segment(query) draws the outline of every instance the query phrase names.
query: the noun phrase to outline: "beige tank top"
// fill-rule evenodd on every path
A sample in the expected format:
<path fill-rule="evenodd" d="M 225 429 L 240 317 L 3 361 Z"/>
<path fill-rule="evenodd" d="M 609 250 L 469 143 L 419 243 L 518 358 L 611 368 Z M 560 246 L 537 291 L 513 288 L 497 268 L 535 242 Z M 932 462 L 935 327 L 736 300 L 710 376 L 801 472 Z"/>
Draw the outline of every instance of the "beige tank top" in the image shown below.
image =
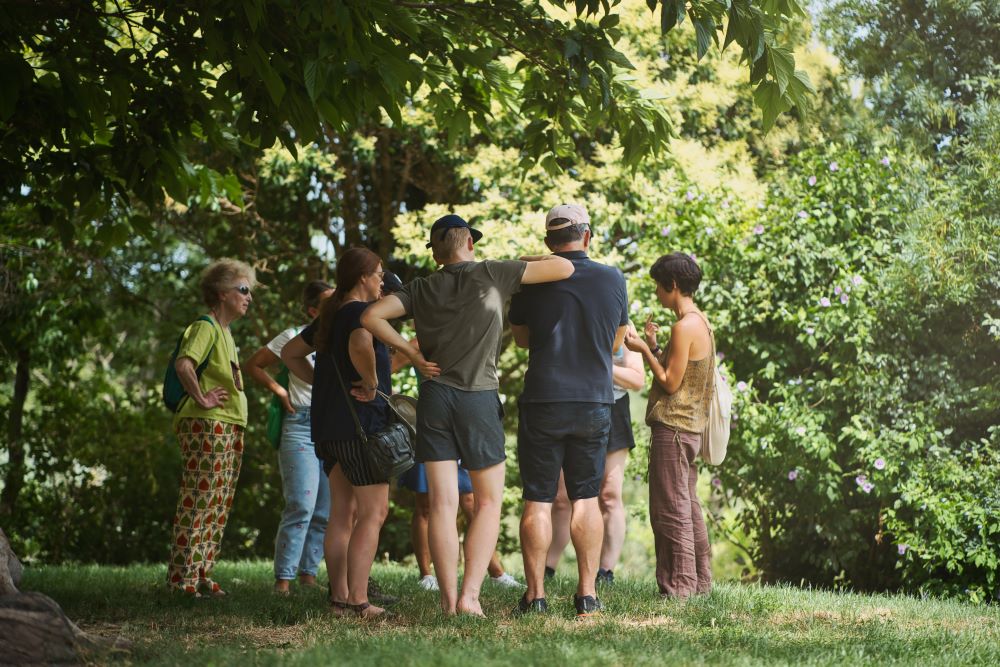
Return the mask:
<path fill-rule="evenodd" d="M 709 405 L 714 386 L 715 341 L 713 329 L 703 314 L 698 312 L 708 328 L 712 343 L 710 355 L 698 361 L 689 360 L 678 391 L 669 395 L 662 386 L 654 380 L 648 399 L 646 415 L 646 423 L 651 426 L 657 423 L 672 427 L 678 431 L 701 434 L 707 425 Z M 668 351 L 664 350 L 661 354 L 660 363 L 665 364 Z"/>

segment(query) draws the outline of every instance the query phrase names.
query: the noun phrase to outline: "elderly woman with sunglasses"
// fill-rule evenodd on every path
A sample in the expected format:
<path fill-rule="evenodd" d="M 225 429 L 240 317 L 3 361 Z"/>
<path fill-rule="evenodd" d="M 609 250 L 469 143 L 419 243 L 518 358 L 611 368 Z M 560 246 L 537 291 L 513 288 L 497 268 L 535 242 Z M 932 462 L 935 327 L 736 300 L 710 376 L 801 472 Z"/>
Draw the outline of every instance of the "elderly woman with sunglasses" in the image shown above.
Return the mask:
<path fill-rule="evenodd" d="M 252 300 L 251 290 L 255 285 L 255 271 L 245 263 L 228 258 L 211 263 L 202 273 L 200 287 L 209 312 L 187 327 L 180 343 L 175 366 L 179 378 L 187 394 L 176 411 L 173 424 L 180 445 L 182 458 L 182 478 L 173 527 L 173 536 L 168 566 L 168 587 L 198 597 L 204 594 L 219 597 L 226 594 L 211 577 L 233 499 L 243 451 L 243 435 L 247 420 L 247 404 L 237 348 L 229 327 L 230 323 L 245 315 Z"/>

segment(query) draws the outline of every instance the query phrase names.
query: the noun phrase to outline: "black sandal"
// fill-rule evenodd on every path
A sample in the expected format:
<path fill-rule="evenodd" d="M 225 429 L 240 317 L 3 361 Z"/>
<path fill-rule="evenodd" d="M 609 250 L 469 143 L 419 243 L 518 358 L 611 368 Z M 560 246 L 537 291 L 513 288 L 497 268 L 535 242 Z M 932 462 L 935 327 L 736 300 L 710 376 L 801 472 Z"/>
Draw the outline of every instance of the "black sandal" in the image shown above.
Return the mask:
<path fill-rule="evenodd" d="M 330 608 L 330 612 L 337 617 L 342 617 L 349 611 L 351 606 L 344 602 L 338 601 L 328 597 L 328 601 Z"/>

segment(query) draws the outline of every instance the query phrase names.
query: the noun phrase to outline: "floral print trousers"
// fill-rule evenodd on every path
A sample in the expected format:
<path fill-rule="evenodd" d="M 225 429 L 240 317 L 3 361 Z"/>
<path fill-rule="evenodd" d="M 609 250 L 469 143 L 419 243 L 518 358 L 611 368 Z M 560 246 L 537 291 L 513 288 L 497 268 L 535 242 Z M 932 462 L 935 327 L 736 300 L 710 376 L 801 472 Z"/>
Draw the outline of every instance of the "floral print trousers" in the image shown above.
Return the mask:
<path fill-rule="evenodd" d="M 224 530 L 233 500 L 242 458 L 244 428 L 235 424 L 207 419 L 185 418 L 178 421 L 176 431 L 180 445 L 183 465 L 179 497 L 173 522 L 173 536 L 168 566 L 168 586 L 194 594 L 201 587 L 211 594 L 221 590 L 211 577 L 213 567 L 218 558 Z"/>

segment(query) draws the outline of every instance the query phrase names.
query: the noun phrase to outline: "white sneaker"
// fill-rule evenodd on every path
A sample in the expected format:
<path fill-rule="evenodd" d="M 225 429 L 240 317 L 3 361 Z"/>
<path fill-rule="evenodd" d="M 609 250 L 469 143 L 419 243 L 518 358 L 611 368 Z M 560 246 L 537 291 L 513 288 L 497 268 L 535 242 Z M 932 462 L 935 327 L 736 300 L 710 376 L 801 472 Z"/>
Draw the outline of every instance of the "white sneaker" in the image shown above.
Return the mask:
<path fill-rule="evenodd" d="M 491 577 L 491 580 L 498 585 L 509 588 L 524 588 L 528 587 L 520 582 L 507 572 L 497 577 Z"/>
<path fill-rule="evenodd" d="M 433 575 L 427 575 L 419 580 L 418 585 L 425 590 L 432 591 L 439 591 L 439 586 L 436 577 Z"/>

